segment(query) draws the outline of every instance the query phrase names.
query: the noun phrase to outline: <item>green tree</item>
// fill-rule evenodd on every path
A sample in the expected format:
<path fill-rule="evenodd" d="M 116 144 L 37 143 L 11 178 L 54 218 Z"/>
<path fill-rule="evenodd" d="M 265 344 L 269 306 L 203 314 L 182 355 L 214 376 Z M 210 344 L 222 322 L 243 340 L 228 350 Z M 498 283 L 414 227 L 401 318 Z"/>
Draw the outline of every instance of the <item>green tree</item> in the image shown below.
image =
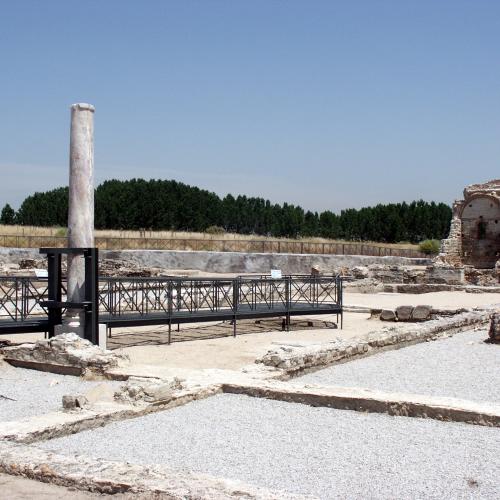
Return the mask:
<path fill-rule="evenodd" d="M 97 187 L 95 193 L 95 226 L 99 229 L 135 229 L 203 231 L 212 226 L 219 226 L 230 232 L 265 235 L 280 237 L 320 236 L 335 239 L 343 238 L 348 240 L 389 242 L 408 241 L 415 243 L 427 239 L 441 239 L 447 236 L 451 219 L 451 210 L 448 205 L 420 200 L 406 203 L 379 204 L 375 206 L 342 210 L 339 215 L 327 210 L 319 214 L 288 203 L 275 204 L 261 198 L 229 194 L 222 198 L 212 192 L 171 180 L 156 180 L 132 179 L 124 181 L 112 179 L 104 182 Z M 16 223 L 27 225 L 50 226 L 65 226 L 67 221 L 68 199 L 68 188 L 58 188 L 53 190 L 28 196 L 23 202 L 15 217 Z M 4 216 L 8 219 L 9 209 Z"/>
<path fill-rule="evenodd" d="M 7 203 L 3 208 L 0 215 L 0 224 L 9 225 L 11 225 L 15 224 L 16 213 L 15 212 L 13 208 Z"/>

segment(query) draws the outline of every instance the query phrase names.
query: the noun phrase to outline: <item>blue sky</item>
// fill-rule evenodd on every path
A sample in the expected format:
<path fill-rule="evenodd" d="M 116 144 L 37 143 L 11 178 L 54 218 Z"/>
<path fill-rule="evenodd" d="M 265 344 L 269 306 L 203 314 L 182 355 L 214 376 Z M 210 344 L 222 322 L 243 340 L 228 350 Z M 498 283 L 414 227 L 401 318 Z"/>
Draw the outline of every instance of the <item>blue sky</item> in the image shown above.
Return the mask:
<path fill-rule="evenodd" d="M 289 201 L 314 210 L 331 210 L 422 198 L 450 203 L 466 184 L 500 177 L 500 1 L 379 0 L 351 1 L 290 0 L 74 1 L 0 1 L 0 206 L 9 201 L 15 207 L 30 193 L 67 184 L 70 104 L 77 101 L 95 104 L 95 180 L 136 177 L 174 179 L 217 192 L 263 196 L 277 202 Z"/>

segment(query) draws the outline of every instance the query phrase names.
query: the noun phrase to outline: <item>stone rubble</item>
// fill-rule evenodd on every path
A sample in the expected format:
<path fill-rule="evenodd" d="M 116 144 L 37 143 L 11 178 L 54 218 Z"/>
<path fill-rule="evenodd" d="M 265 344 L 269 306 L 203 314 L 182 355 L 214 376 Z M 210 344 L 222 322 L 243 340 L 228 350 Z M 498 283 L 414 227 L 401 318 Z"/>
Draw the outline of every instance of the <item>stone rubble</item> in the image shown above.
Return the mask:
<path fill-rule="evenodd" d="M 15 346 L 2 348 L 1 353 L 7 361 L 13 364 L 17 362 L 44 365 L 54 365 L 61 367 L 75 368 L 80 369 L 82 375 L 91 376 L 103 375 L 107 370 L 129 362 L 127 355 L 105 350 L 80 337 L 74 333 L 70 332 L 58 335 L 50 339 L 39 340 L 34 343 L 28 343 Z"/>
<path fill-rule="evenodd" d="M 114 397 L 117 402 L 125 403 L 135 405 L 146 403 L 168 402 L 175 396 L 176 392 L 186 388 L 184 380 L 176 377 L 171 380 L 157 379 L 151 379 L 136 377 L 130 377 L 125 384 L 121 386 L 119 390 L 115 392 Z"/>
<path fill-rule="evenodd" d="M 413 308 L 411 315 L 411 319 L 414 321 L 424 321 L 429 319 L 431 315 L 432 311 L 432 306 L 428 305 L 418 305 Z"/>
<path fill-rule="evenodd" d="M 383 321 L 415 322 L 430 320 L 433 313 L 433 309 L 432 306 L 426 305 L 418 305 L 414 307 L 407 305 L 401 305 L 394 310 L 388 309 L 384 309 L 380 312 L 379 319 Z M 372 317 L 378 315 L 373 310 Z"/>
<path fill-rule="evenodd" d="M 408 321 L 411 319 L 413 308 L 413 306 L 403 305 L 397 307 L 395 311 L 398 321 Z"/>
<path fill-rule="evenodd" d="M 99 275 L 105 277 L 149 277 L 166 276 L 165 270 L 159 267 L 143 266 L 133 262 L 130 262 L 119 259 L 104 259 L 99 260 Z M 0 275 L 9 276 L 35 276 L 35 269 L 47 269 L 47 262 L 45 258 L 22 258 L 17 263 L 0 260 Z M 62 259 L 61 266 L 63 274 L 67 273 L 67 263 L 66 259 Z"/>
<path fill-rule="evenodd" d="M 492 342 L 499 342 L 500 344 L 500 312 L 496 312 L 491 315 L 491 318 L 489 332 L 489 337 Z"/>

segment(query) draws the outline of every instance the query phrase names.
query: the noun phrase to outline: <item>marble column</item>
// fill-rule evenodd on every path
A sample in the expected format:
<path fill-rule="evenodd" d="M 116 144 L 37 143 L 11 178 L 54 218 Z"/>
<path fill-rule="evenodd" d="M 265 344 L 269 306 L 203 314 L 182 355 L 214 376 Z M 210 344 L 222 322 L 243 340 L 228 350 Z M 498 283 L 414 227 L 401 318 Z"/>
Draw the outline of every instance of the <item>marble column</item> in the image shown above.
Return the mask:
<path fill-rule="evenodd" d="M 94 247 L 94 159 L 93 130 L 94 106 L 84 103 L 78 103 L 71 106 L 70 159 L 69 192 L 68 223 L 68 248 Z M 74 256 L 68 255 L 68 301 L 79 302 L 84 301 L 84 259 L 80 256 Z M 73 331 L 83 337 L 83 315 L 82 311 L 68 310 L 63 323 L 63 331 Z"/>

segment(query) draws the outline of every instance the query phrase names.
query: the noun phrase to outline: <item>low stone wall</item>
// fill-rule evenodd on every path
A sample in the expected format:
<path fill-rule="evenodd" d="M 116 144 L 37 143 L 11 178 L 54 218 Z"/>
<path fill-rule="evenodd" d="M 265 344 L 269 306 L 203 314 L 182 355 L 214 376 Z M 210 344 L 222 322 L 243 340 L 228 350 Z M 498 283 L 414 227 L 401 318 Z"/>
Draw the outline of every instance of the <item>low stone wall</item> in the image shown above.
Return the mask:
<path fill-rule="evenodd" d="M 267 383 L 242 385 L 226 384 L 222 387 L 225 393 L 244 394 L 249 396 L 310 405 L 316 407 L 324 407 L 365 412 L 384 413 L 395 416 L 426 418 L 494 427 L 500 427 L 500 405 L 493 403 L 468 401 L 455 398 L 430 396 L 414 394 L 391 393 L 354 387 L 329 387 L 308 385 L 304 387 L 293 386 L 285 382 L 265 382 Z"/>
<path fill-rule="evenodd" d="M 273 492 L 264 488 L 248 485 L 239 481 L 213 477 L 205 474 L 178 471 L 163 465 L 151 465 L 145 466 L 99 459 L 83 456 L 60 455 L 31 446 L 22 445 L 0 440 L 0 471 L 9 474 L 23 476 L 40 481 L 79 489 L 108 494 L 125 493 L 146 495 L 141 498 L 196 499 L 260 499 L 264 500 L 297 499 L 306 497 L 280 492 Z"/>
<path fill-rule="evenodd" d="M 496 342 L 500 342 L 500 312 L 492 313 L 489 331 L 489 336 L 492 341 Z"/>
<path fill-rule="evenodd" d="M 15 366 L 28 368 L 57 373 L 75 375 L 83 375 L 89 377 L 96 377 L 103 376 L 107 370 L 117 367 L 121 363 L 128 363 L 127 355 L 113 352 L 99 347 L 73 333 L 64 333 L 49 339 L 38 340 L 34 343 L 28 343 L 1 349 L 0 351 L 6 361 Z"/>
<path fill-rule="evenodd" d="M 462 291 L 469 293 L 500 293 L 500 286 L 486 286 L 464 285 L 432 284 L 399 284 L 388 284 L 380 285 L 375 292 L 395 293 L 420 294 L 447 291 L 447 292 Z"/>
<path fill-rule="evenodd" d="M 331 255 L 250 253 L 226 252 L 178 251 L 142 250 L 105 251 L 100 251 L 100 258 L 105 259 L 113 259 L 128 262 L 132 265 L 165 269 L 196 269 L 201 271 L 219 273 L 267 273 L 272 269 L 281 269 L 283 273 L 292 274 L 310 274 L 312 266 L 318 266 L 325 272 L 341 267 L 349 268 L 374 264 L 403 266 L 426 265 L 430 264 L 430 259 L 421 258 L 417 259 L 402 257 L 390 257 Z M 24 249 L 0 248 L 0 264 L 5 263 L 19 264 L 20 260 L 31 259 L 41 259 L 37 249 Z"/>
<path fill-rule="evenodd" d="M 415 325 L 410 329 L 399 330 L 395 327 L 390 327 L 381 332 L 371 333 L 361 339 L 354 339 L 350 341 L 339 340 L 326 344 L 299 346 L 282 346 L 267 353 L 255 362 L 286 371 L 286 375 L 293 376 L 305 371 L 322 367 L 346 360 L 353 357 L 372 354 L 379 350 L 389 348 L 398 347 L 427 340 L 444 333 L 448 334 L 469 329 L 474 326 L 486 323 L 490 319 L 491 311 L 470 311 L 447 318 L 441 318 Z"/>

